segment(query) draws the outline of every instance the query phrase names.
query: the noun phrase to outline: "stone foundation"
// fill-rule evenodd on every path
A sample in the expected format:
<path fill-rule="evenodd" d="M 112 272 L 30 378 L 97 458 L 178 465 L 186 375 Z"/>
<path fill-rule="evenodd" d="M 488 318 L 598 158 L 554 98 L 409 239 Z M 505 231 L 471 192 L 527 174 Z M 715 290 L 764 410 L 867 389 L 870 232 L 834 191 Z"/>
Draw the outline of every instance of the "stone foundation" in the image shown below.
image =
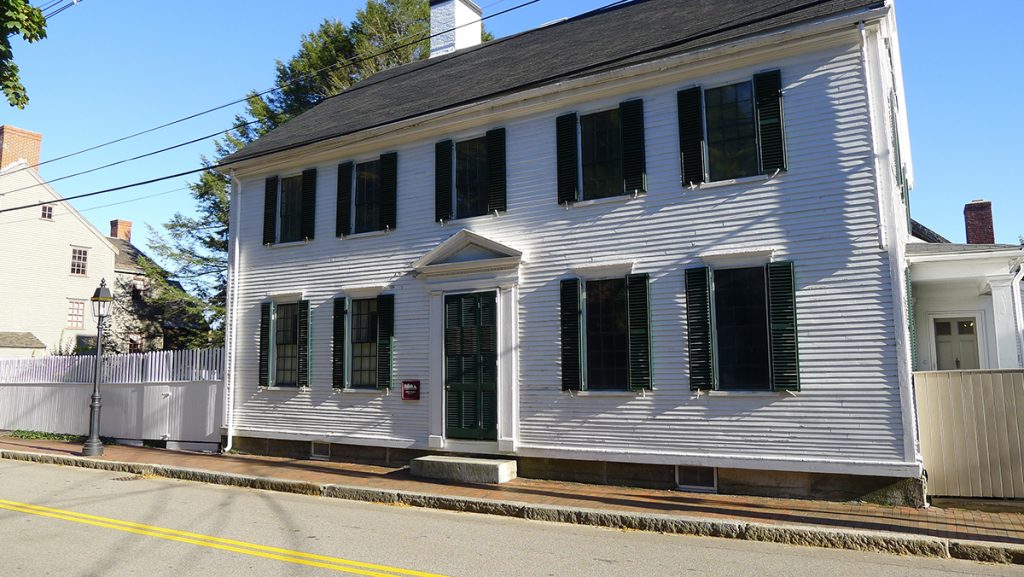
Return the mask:
<path fill-rule="evenodd" d="M 854 475 L 718 468 L 718 493 L 725 494 L 836 501 L 864 501 L 886 505 L 920 507 L 925 505 L 926 486 L 924 480 Z M 519 477 L 607 485 L 667 489 L 676 489 L 675 466 L 664 465 L 522 457 L 510 457 L 506 455 L 464 455 L 472 457 L 515 458 Z M 412 459 L 431 454 L 453 455 L 454 453 L 341 444 L 331 444 L 331 460 L 392 467 L 407 466 Z M 310 441 L 292 441 L 235 436 L 233 448 L 239 452 L 297 459 L 309 459 L 312 454 Z"/>

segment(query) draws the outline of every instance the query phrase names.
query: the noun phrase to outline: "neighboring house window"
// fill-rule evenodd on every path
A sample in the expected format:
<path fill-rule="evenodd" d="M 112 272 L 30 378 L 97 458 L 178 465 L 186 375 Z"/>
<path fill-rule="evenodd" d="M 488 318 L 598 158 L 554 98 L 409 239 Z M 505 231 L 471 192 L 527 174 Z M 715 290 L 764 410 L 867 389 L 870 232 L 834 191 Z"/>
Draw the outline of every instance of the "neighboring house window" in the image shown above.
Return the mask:
<path fill-rule="evenodd" d="M 349 388 L 389 388 L 393 385 L 394 295 L 380 295 L 374 298 L 352 299 L 341 297 L 334 300 L 333 386 L 340 389 Z"/>
<path fill-rule="evenodd" d="M 799 390 L 799 376 L 794 272 L 793 263 L 784 261 L 756 267 L 713 269 L 707 266 L 686 269 L 686 314 L 691 390 Z"/>
<path fill-rule="evenodd" d="M 261 387 L 297 387 L 306 388 L 309 384 L 310 349 L 309 345 L 310 325 L 310 310 L 309 301 L 302 300 L 290 302 L 266 302 L 261 304 L 261 312 L 258 361 L 259 383 Z"/>
<path fill-rule="evenodd" d="M 783 119 L 781 80 L 780 70 L 755 74 L 752 80 L 706 89 L 696 87 L 681 91 L 677 95 L 682 182 L 685 187 L 708 181 L 728 180 L 763 174 L 769 175 L 787 168 Z"/>
<path fill-rule="evenodd" d="M 435 147 L 435 222 L 441 222 L 478 216 L 506 210 L 505 133 L 503 127 L 486 132 L 486 136 L 455 142 L 448 140 L 437 143 Z"/>
<path fill-rule="evenodd" d="M 53 206 L 49 205 L 43 205 L 41 208 L 41 218 L 45 220 L 53 220 Z"/>
<path fill-rule="evenodd" d="M 558 117 L 556 124 L 558 187 L 558 203 L 566 203 L 646 192 L 646 177 L 643 100 L 632 100 L 621 103 L 618 108 L 582 115 L 572 113 Z"/>
<path fill-rule="evenodd" d="M 377 159 L 356 164 L 351 162 L 341 164 L 338 168 L 337 212 L 336 235 L 341 236 L 378 231 L 388 231 L 396 229 L 397 219 L 397 153 L 386 153 Z"/>
<path fill-rule="evenodd" d="M 130 334 L 128 337 L 128 353 L 139 353 L 143 352 L 144 348 L 144 340 L 142 335 L 136 334 Z"/>
<path fill-rule="evenodd" d="M 70 272 L 73 275 L 87 275 L 87 267 L 88 253 L 87 249 L 72 248 Z"/>
<path fill-rule="evenodd" d="M 263 245 L 282 243 L 314 240 L 316 197 L 317 173 L 316 169 L 308 169 L 297 175 L 280 178 L 276 176 L 267 178 L 265 182 L 263 233 Z"/>
<path fill-rule="evenodd" d="M 85 301 L 81 300 L 70 300 L 69 303 L 67 323 L 67 329 L 84 329 L 85 307 Z"/>
<path fill-rule="evenodd" d="M 651 389 L 652 385 L 651 360 L 650 311 L 647 274 L 631 274 L 623 278 L 595 280 L 565 279 L 561 281 L 561 328 L 562 384 L 565 390 Z"/>

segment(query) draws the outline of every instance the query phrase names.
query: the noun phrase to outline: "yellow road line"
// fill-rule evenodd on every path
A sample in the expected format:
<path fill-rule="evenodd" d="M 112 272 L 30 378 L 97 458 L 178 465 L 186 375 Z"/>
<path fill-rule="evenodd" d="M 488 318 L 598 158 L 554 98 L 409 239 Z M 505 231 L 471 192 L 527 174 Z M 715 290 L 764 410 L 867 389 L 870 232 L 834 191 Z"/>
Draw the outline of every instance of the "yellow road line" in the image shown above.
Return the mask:
<path fill-rule="evenodd" d="M 421 577 L 446 577 L 437 574 L 404 569 L 314 554 L 176 530 L 63 510 L 0 499 L 0 509 L 4 509 L 29 514 L 69 521 L 180 542 L 276 560 L 372 577 L 394 577 L 398 576 Z"/>

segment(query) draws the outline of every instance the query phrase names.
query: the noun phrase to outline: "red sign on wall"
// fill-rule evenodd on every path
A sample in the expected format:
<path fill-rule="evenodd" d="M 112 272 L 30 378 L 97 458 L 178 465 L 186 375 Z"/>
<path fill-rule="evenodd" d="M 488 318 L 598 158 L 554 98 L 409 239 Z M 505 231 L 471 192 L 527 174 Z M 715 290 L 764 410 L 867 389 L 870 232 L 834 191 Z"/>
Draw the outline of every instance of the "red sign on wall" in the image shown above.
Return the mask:
<path fill-rule="evenodd" d="M 402 380 L 402 400 L 420 400 L 420 380 Z"/>

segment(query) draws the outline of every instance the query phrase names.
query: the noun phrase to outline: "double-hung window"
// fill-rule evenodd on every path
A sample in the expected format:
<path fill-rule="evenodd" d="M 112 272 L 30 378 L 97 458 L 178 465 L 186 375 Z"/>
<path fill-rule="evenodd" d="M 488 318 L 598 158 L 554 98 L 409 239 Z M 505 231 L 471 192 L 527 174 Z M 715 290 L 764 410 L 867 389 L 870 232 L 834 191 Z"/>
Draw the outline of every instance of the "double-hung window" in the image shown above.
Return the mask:
<path fill-rule="evenodd" d="M 390 388 L 393 384 L 394 314 L 394 295 L 379 295 L 372 298 L 355 298 L 339 297 L 334 300 L 334 310 L 332 378 L 334 387 L 338 389 L 378 389 Z"/>
<path fill-rule="evenodd" d="M 317 169 L 308 169 L 299 174 L 283 177 L 274 176 L 266 179 L 265 183 L 263 243 L 267 245 L 312 240 L 314 236 Z"/>
<path fill-rule="evenodd" d="M 88 250 L 83 248 L 72 248 L 70 270 L 70 274 L 78 276 L 84 276 L 87 274 L 88 254 Z"/>
<path fill-rule="evenodd" d="M 647 274 L 630 274 L 625 277 L 595 280 L 567 279 L 561 281 L 561 332 L 562 388 L 566 390 L 639 390 L 652 388 L 649 291 Z"/>
<path fill-rule="evenodd" d="M 67 329 L 83 329 L 84 327 L 85 312 L 86 308 L 84 300 L 69 300 L 68 314 L 67 319 Z"/>
<path fill-rule="evenodd" d="M 439 142 L 435 145 L 435 222 L 441 222 L 483 215 L 506 210 L 505 137 L 505 129 L 499 128 L 487 132 L 485 136 L 454 142 L 450 140 Z"/>
<path fill-rule="evenodd" d="M 336 236 L 345 236 L 370 232 L 395 230 L 397 222 L 397 153 L 386 153 L 375 159 L 357 163 L 349 162 L 338 165 Z"/>
<path fill-rule="evenodd" d="M 308 300 L 284 302 L 265 302 L 261 304 L 261 313 L 258 364 L 260 387 L 295 387 L 304 388 L 309 386 L 310 346 L 310 305 Z"/>
<path fill-rule="evenodd" d="M 559 204 L 646 192 L 646 177 L 643 100 L 629 100 L 615 108 L 581 115 L 573 112 L 556 118 L 558 200 Z"/>
<path fill-rule="evenodd" d="M 727 85 L 707 88 L 695 87 L 677 93 L 682 182 L 685 187 L 709 181 L 723 181 L 764 174 L 769 175 L 787 168 L 783 119 L 781 79 L 780 71 L 774 70 L 754 75 L 753 79 Z"/>
<path fill-rule="evenodd" d="M 799 382 L 794 271 L 793 262 L 783 261 L 755 267 L 727 268 L 696 267 L 685 270 L 687 334 L 691 390 L 799 390 Z"/>

